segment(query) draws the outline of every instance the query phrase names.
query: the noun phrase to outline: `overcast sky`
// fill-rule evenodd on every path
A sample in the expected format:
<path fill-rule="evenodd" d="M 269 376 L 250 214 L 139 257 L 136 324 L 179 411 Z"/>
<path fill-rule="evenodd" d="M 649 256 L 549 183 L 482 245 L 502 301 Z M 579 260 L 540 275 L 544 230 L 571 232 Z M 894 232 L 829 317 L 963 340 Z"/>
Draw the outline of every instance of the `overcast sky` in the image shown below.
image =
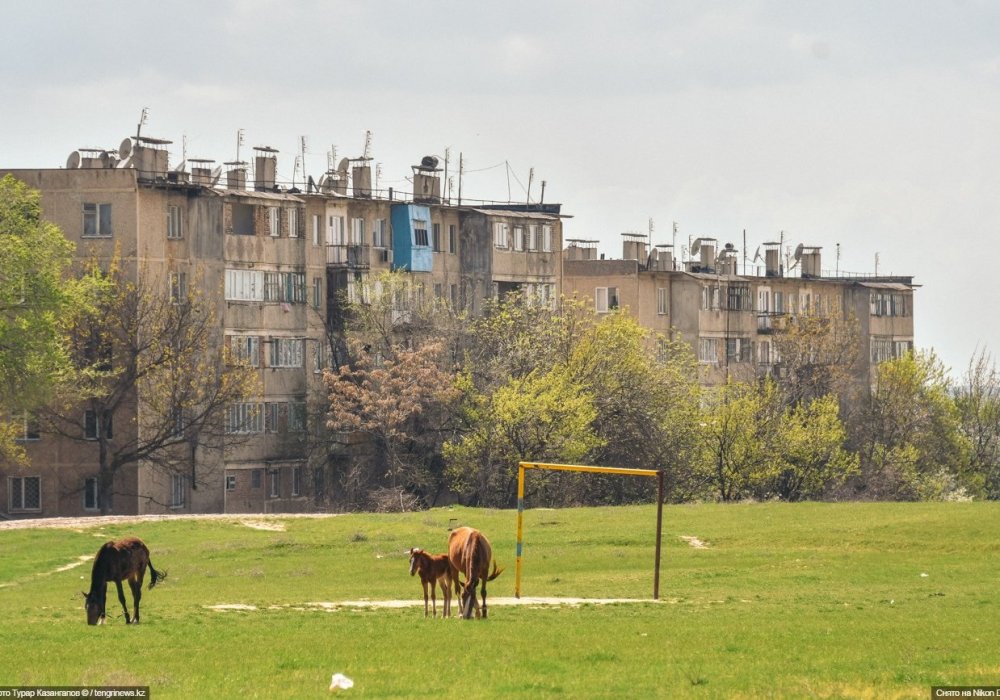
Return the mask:
<path fill-rule="evenodd" d="M 858 272 L 878 272 L 912 275 L 916 284 L 916 346 L 935 350 L 959 376 L 978 347 L 1000 353 L 1000 274 L 995 253 L 1000 210 L 1000 3 L 973 0 L 828 2 L 512 1 L 493 3 L 412 1 L 74 2 L 5 3 L 0 31 L 0 167 L 62 167 L 72 149 L 116 146 L 135 130 L 143 106 L 150 110 L 143 134 L 173 140 L 171 163 L 179 163 L 185 138 L 188 157 L 234 159 L 237 129 L 245 129 L 244 157 L 255 144 L 279 148 L 279 179 L 290 179 L 300 137 L 307 136 L 306 173 L 319 175 L 334 144 L 340 157 L 362 155 L 366 130 L 373 131 L 372 156 L 382 169 L 381 186 L 409 190 L 410 165 L 428 154 L 465 158 L 464 198 L 524 200 L 530 167 L 534 169 L 533 200 L 546 179 L 545 202 L 563 202 L 565 237 L 599 239 L 608 257 L 621 257 L 621 232 L 645 232 L 654 220 L 653 243 L 671 243 L 671 222 L 679 223 L 678 247 L 697 235 L 714 237 L 750 251 L 784 231 L 785 243 L 823 246 L 823 269 Z"/>

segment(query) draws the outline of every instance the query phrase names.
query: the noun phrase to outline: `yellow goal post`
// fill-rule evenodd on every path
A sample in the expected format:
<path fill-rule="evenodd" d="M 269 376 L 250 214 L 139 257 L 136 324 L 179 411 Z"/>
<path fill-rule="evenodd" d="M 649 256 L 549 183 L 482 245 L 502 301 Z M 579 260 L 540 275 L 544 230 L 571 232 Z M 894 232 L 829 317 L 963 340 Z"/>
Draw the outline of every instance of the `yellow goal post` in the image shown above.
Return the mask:
<path fill-rule="evenodd" d="M 515 583 L 515 597 L 521 598 L 521 584 L 523 541 L 523 525 L 525 474 L 528 469 L 598 473 L 631 476 L 656 477 L 658 482 L 656 537 L 653 594 L 654 600 L 659 598 L 659 588 L 662 526 L 662 514 L 664 483 L 663 470 L 657 470 L 543 463 L 521 461 L 518 465 L 517 524 Z"/>

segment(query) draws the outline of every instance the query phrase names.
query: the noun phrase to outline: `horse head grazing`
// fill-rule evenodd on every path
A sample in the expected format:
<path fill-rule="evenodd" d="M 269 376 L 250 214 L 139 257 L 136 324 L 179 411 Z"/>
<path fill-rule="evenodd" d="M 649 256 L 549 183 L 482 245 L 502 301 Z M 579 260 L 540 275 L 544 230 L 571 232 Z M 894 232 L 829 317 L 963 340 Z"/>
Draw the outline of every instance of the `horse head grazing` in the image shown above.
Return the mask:
<path fill-rule="evenodd" d="M 139 623 L 139 607 L 142 584 L 147 566 L 151 572 L 150 589 L 159 580 L 165 578 L 166 572 L 159 572 L 153 566 L 149 556 L 149 550 L 141 540 L 132 536 L 115 541 L 109 541 L 99 549 L 93 565 L 90 591 L 84 594 L 88 625 L 104 624 L 106 617 L 106 598 L 107 584 L 112 581 L 116 584 L 118 596 L 125 615 L 126 624 Z M 130 617 L 122 585 L 122 581 L 127 581 L 132 592 L 134 603 L 134 614 Z"/>
<path fill-rule="evenodd" d="M 489 568 L 492 557 L 492 548 L 487 538 L 478 530 L 466 526 L 454 529 L 449 538 L 449 558 L 456 569 L 465 576 L 466 582 L 461 595 L 461 608 L 462 616 L 467 619 L 471 618 L 474 610 L 480 615 L 479 606 L 476 596 L 476 587 L 479 583 L 482 600 L 481 617 L 487 618 L 487 603 L 486 584 L 500 575 L 504 569 L 498 569 L 494 561 L 492 575 Z"/>

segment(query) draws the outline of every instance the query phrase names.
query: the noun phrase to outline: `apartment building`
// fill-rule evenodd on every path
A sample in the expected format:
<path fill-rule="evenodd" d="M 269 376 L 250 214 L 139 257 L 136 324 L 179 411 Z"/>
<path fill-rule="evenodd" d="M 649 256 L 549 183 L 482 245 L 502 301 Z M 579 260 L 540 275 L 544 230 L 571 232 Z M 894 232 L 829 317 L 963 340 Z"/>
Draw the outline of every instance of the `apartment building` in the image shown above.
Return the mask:
<path fill-rule="evenodd" d="M 290 512 L 317 508 L 328 457 L 309 440 L 323 422 L 322 370 L 336 360 L 333 341 L 343 329 L 345 300 L 357 300 L 361 283 L 381 270 L 402 270 L 412 275 L 416 288 L 476 314 L 485 298 L 521 289 L 554 306 L 560 292 L 562 231 L 559 205 L 459 204 L 442 198 L 436 159 L 426 157 L 414 169 L 414 193 L 380 192 L 372 188 L 370 158 L 348 159 L 301 189 L 277 181 L 278 151 L 263 145 L 254 149 L 251 162 L 190 158 L 178 168 L 169 168 L 168 140 L 139 136 L 126 138 L 117 150 L 82 149 L 71 154 L 64 169 L 3 170 L 42 192 L 43 216 L 58 225 L 77 246 L 77 256 L 108 259 L 117 249 L 132 275 L 163 283 L 171 294 L 182 294 L 192 285 L 215 306 L 220 363 L 226 353 L 249 363 L 259 374 L 260 395 L 228 409 L 226 432 L 232 438 L 224 451 L 193 453 L 190 474 L 166 473 L 146 461 L 116 474 L 110 510 L 121 514 L 205 512 Z M 96 445 L 40 433 L 29 416 L 25 421 L 23 441 L 32 465 L 30 471 L 0 474 L 0 513 L 14 518 L 98 514 Z M 144 397 L 135 395 L 124 415 L 114 417 L 113 441 L 134 441 Z M 101 430 L 81 409 L 80 431 Z"/>
<path fill-rule="evenodd" d="M 670 337 L 678 337 L 690 344 L 698 359 L 701 382 L 716 386 L 731 376 L 742 379 L 770 372 L 780 377 L 783 367 L 773 339 L 791 318 L 803 314 L 857 319 L 860 339 L 854 372 L 859 383 L 868 384 L 878 363 L 913 350 L 913 277 L 848 274 L 821 270 L 821 247 L 798 245 L 793 256 L 783 256 L 781 243 L 763 243 L 764 266 L 752 265 L 741 271 L 739 253 L 731 243 L 720 248 L 716 239 L 698 238 L 691 247 L 689 260 L 676 261 L 671 245 L 659 245 L 650 250 L 645 235 L 623 234 L 623 254 L 620 260 L 598 259 L 595 241 L 568 240 L 564 255 L 563 287 L 566 294 L 588 298 L 598 314 L 627 307 L 641 325 Z"/>

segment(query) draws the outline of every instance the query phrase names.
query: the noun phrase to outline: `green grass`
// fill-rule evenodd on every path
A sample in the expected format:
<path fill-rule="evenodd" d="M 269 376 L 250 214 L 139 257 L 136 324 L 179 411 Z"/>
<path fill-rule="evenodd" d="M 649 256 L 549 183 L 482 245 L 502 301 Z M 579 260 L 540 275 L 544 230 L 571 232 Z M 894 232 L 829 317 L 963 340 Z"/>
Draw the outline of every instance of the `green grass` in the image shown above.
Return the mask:
<path fill-rule="evenodd" d="M 377 697 L 916 697 L 929 698 L 931 685 L 996 684 L 1000 678 L 1000 503 L 941 504 L 783 504 L 678 506 L 665 508 L 661 602 L 565 607 L 492 606 L 488 621 L 425 619 L 421 608 L 305 610 L 308 601 L 420 599 L 420 582 L 408 576 L 406 550 L 413 545 L 444 552 L 449 524 L 472 524 L 489 534 L 504 574 L 490 585 L 490 596 L 511 596 L 514 585 L 515 513 L 457 508 L 403 515 L 350 515 L 321 519 L 287 519 L 285 532 L 258 531 L 231 521 L 178 520 L 66 530 L 0 530 L 0 685 L 150 685 L 154 697 L 328 697 L 329 676 L 340 671 L 356 681 L 350 695 Z M 523 595 L 647 598 L 652 594 L 653 507 L 535 510 L 526 512 Z M 107 626 L 87 627 L 79 591 L 88 587 L 90 563 L 60 573 L 53 570 L 95 551 L 105 539 L 126 534 L 144 538 L 157 568 L 169 570 L 169 579 L 143 595 L 143 624 L 125 626 L 111 586 Z M 258 606 L 256 611 L 214 611 L 204 606 L 236 603 Z M 694 550 L 679 537 L 695 535 L 710 546 Z"/>

